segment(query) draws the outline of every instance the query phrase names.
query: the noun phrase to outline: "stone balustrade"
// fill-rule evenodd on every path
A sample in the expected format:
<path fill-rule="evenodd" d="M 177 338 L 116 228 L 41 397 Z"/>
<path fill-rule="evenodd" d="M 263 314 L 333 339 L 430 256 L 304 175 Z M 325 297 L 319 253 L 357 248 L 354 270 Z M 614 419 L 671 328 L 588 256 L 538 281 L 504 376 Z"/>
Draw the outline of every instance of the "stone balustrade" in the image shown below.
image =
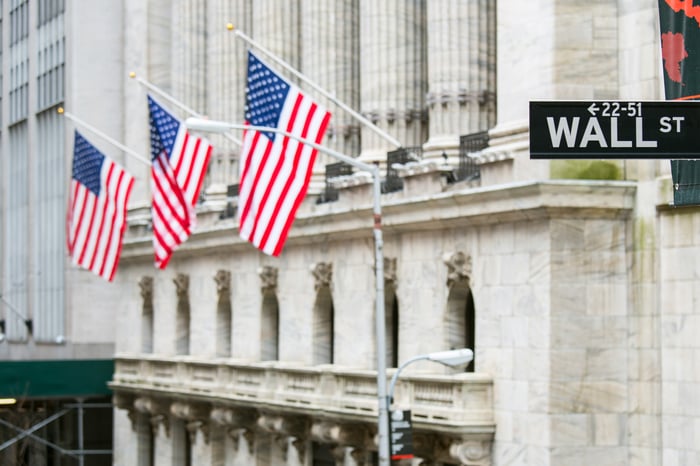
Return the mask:
<path fill-rule="evenodd" d="M 185 356 L 169 357 L 140 355 L 136 356 L 117 355 L 114 378 L 110 385 L 117 394 L 137 393 L 160 397 L 191 398 L 196 400 L 291 414 L 303 412 L 308 414 L 319 413 L 343 422 L 376 423 L 377 409 L 376 373 L 368 370 L 356 370 L 327 365 L 309 367 L 280 362 L 247 363 L 231 360 L 206 360 Z M 493 412 L 493 383 L 491 377 L 484 374 L 462 373 L 453 375 L 402 374 L 395 391 L 395 402 L 402 409 L 411 409 L 414 429 L 436 432 L 492 434 L 495 428 Z M 392 376 L 391 368 L 387 375 Z"/>

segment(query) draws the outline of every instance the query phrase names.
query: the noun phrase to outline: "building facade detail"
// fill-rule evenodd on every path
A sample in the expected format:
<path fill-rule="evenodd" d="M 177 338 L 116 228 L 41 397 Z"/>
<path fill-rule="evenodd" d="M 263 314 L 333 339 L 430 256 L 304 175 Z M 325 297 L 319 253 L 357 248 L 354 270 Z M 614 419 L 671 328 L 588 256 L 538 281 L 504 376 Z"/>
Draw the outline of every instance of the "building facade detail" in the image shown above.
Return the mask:
<path fill-rule="evenodd" d="M 314 287 L 316 291 L 324 287 L 330 288 L 332 286 L 333 270 L 332 263 L 320 262 L 313 264 L 310 268 L 312 274 L 314 278 Z"/>
<path fill-rule="evenodd" d="M 458 283 L 464 283 L 468 286 L 471 280 L 472 266 L 472 260 L 470 256 L 462 252 L 456 252 L 454 253 L 448 253 L 443 256 L 443 261 L 448 270 L 446 283 L 449 288 Z"/>
<path fill-rule="evenodd" d="M 260 278 L 261 284 L 261 290 L 264 292 L 274 293 L 277 288 L 278 278 L 278 268 L 270 266 L 264 266 L 258 270 L 258 274 Z"/>

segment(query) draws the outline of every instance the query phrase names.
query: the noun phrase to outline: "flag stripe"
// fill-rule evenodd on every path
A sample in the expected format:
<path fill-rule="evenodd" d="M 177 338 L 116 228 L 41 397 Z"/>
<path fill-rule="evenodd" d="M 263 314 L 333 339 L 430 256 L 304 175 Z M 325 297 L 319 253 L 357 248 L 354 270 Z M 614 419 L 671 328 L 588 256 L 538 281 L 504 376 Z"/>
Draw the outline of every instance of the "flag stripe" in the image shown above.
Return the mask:
<path fill-rule="evenodd" d="M 200 193 L 213 148 L 205 139 L 190 135 L 183 124 L 155 101 L 152 97 L 148 95 L 148 100 L 151 128 L 151 151 L 153 164 L 151 177 L 153 238 L 155 263 L 158 268 L 164 269 L 176 248 L 188 239 L 196 223 L 194 208 Z"/>
<path fill-rule="evenodd" d="M 76 131 L 73 164 L 73 177 L 71 183 L 67 217 L 68 250 L 74 264 L 85 268 L 110 281 L 115 275 L 120 256 L 122 239 L 126 228 L 126 208 L 133 184 L 134 178 L 111 160 L 102 154 Z"/>
<path fill-rule="evenodd" d="M 305 146 L 294 140 L 293 144 L 296 148 L 291 165 L 286 167 L 285 176 L 280 177 L 274 176 L 275 182 L 270 184 L 269 190 L 276 186 L 276 191 L 282 191 L 276 196 L 277 202 L 269 203 L 265 202 L 266 217 L 272 220 L 267 223 L 262 236 L 257 236 L 253 233 L 254 243 L 264 251 L 266 251 L 266 245 L 271 231 L 277 220 L 284 220 L 279 215 L 282 204 L 289 202 L 290 186 L 296 179 L 301 157 L 301 153 Z M 295 118 L 301 104 L 302 96 L 298 95 L 291 121 L 297 121 Z M 301 132 L 301 137 L 306 138 L 309 128 L 310 120 L 308 117 L 304 122 L 304 126 Z M 313 107 L 308 115 L 314 111 Z M 316 105 L 312 103 L 312 107 Z"/>
<path fill-rule="evenodd" d="M 241 156 L 239 187 L 239 235 L 267 254 L 279 255 L 289 233 L 297 211 L 306 194 L 317 151 L 288 136 L 269 132 L 245 131 Z M 246 123 L 255 126 L 274 126 L 292 135 L 320 143 L 330 120 L 330 114 L 305 95 L 296 87 L 279 76 L 249 51 L 246 111 Z"/>
<path fill-rule="evenodd" d="M 288 235 L 294 219 L 294 215 L 302 203 L 309 185 L 312 174 L 314 164 L 318 150 L 312 149 L 309 162 L 306 169 L 306 175 L 302 187 L 298 191 L 291 210 L 293 214 L 287 216 L 281 231 L 278 236 L 282 241 L 277 241 L 272 250 L 271 255 L 278 256 L 281 252 L 284 242 Z M 330 121 L 330 113 L 325 113 L 316 138 L 315 143 L 320 144 Z"/>

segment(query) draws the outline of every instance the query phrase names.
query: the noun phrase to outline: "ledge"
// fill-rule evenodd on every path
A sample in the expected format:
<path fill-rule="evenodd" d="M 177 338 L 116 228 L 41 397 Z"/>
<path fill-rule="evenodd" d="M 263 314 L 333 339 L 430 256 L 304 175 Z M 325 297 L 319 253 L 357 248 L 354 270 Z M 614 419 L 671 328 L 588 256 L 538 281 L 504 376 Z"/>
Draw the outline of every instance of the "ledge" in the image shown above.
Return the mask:
<path fill-rule="evenodd" d="M 309 367 L 277 362 L 259 363 L 247 363 L 228 360 L 205 360 L 182 356 L 172 358 L 118 355 L 116 359 L 114 377 L 108 386 L 117 393 L 194 400 L 207 403 L 246 408 L 254 408 L 262 412 L 271 411 L 281 414 L 310 416 L 315 418 L 353 423 L 377 424 L 377 406 L 376 373 L 372 371 L 347 369 L 330 365 Z M 414 427 L 418 431 L 459 435 L 471 434 L 490 435 L 495 431 L 493 408 L 493 382 L 491 377 L 484 374 L 463 373 L 455 375 L 402 375 L 394 396 L 403 409 L 411 409 Z M 394 373 L 389 369 L 388 377 Z"/>

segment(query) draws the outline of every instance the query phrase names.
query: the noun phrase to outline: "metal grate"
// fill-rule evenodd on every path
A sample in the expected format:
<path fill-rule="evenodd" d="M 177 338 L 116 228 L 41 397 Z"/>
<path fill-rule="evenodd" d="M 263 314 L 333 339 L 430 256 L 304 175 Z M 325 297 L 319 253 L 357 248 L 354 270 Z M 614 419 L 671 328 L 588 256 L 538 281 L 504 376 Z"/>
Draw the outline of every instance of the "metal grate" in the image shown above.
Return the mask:
<path fill-rule="evenodd" d="M 398 174 L 398 170 L 394 168 L 394 164 L 406 164 L 410 162 L 416 162 L 422 160 L 422 149 L 419 147 L 413 147 L 409 148 L 401 148 L 387 153 L 387 168 L 386 177 L 382 184 L 382 193 L 388 193 L 403 190 L 403 181 Z"/>
<path fill-rule="evenodd" d="M 232 218 L 235 217 L 237 211 L 236 204 L 237 203 L 236 199 L 239 194 L 239 184 L 232 184 L 227 186 L 227 202 L 226 206 L 224 210 L 220 215 L 220 219 Z"/>
<path fill-rule="evenodd" d="M 352 175 L 353 171 L 351 165 L 343 162 L 337 162 L 339 163 L 327 164 L 326 167 L 325 178 L 326 182 L 324 191 L 322 192 L 317 201 L 317 204 L 337 201 L 339 197 L 339 191 L 331 185 L 331 180 L 339 177 Z"/>
<path fill-rule="evenodd" d="M 474 133 L 460 137 L 459 161 L 458 169 L 454 172 L 453 182 L 464 180 L 471 180 L 480 178 L 480 168 L 469 154 L 479 152 L 488 146 L 489 138 L 487 130 L 482 132 Z"/>

